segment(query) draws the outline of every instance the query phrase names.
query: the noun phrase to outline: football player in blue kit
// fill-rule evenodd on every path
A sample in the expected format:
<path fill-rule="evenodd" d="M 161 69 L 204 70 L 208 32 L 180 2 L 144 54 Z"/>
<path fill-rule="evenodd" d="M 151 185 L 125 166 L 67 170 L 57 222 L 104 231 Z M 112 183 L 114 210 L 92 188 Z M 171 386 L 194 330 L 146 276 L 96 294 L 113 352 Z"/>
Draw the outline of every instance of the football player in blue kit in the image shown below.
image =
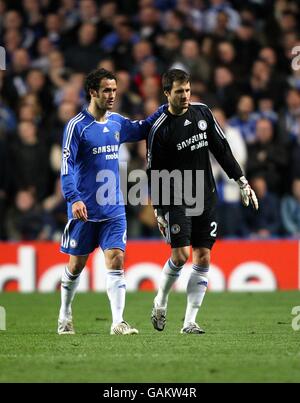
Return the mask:
<path fill-rule="evenodd" d="M 116 76 L 104 69 L 99 69 L 90 73 L 86 78 L 85 89 L 89 103 L 88 107 L 68 122 L 64 130 L 61 176 L 63 194 L 68 204 L 68 222 L 63 233 L 61 245 L 61 251 L 70 255 L 69 261 L 62 275 L 61 288 L 61 304 L 58 322 L 58 334 L 74 334 L 71 304 L 78 286 L 81 272 L 84 268 L 90 253 L 99 246 L 103 249 L 107 270 L 107 293 L 109 298 L 112 314 L 111 335 L 126 335 L 137 334 L 138 330 L 129 325 L 123 318 L 126 288 L 123 268 L 124 254 L 126 242 L 126 220 L 124 203 L 120 187 L 119 164 L 118 157 L 120 144 L 145 139 L 151 125 L 160 115 L 162 107 L 155 114 L 143 121 L 131 121 L 117 113 L 109 112 L 113 107 L 117 89 Z"/>

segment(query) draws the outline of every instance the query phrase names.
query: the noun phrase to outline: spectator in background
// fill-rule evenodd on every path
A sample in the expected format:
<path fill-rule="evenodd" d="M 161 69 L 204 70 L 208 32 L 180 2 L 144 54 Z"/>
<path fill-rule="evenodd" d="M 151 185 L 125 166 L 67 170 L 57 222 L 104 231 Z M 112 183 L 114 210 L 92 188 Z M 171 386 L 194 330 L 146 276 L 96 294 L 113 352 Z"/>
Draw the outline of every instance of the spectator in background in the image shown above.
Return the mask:
<path fill-rule="evenodd" d="M 236 36 L 233 42 L 233 44 L 236 50 L 236 54 L 239 55 L 239 60 L 244 60 L 240 64 L 241 74 L 246 75 L 250 73 L 250 70 L 254 60 L 256 59 L 260 48 L 260 44 L 256 38 L 256 33 L 255 26 L 253 23 L 246 21 L 242 21 L 239 27 L 236 32 Z"/>
<path fill-rule="evenodd" d="M 25 24 L 22 16 L 20 12 L 16 10 L 8 10 L 5 14 L 3 22 L 4 30 L 4 32 L 9 30 L 12 29 L 17 30 L 21 35 L 22 40 L 21 47 L 26 49 L 30 49 L 33 46 L 35 38 L 33 31 L 27 26 Z"/>
<path fill-rule="evenodd" d="M 0 130 L 0 240 L 4 240 L 6 237 L 4 224 L 4 220 L 6 213 L 7 200 L 8 180 L 8 160 L 7 145 L 5 140 L 1 134 Z"/>
<path fill-rule="evenodd" d="M 160 85 L 156 78 L 154 77 L 148 77 L 143 80 L 143 82 L 141 86 L 141 93 L 143 94 L 142 98 L 144 102 L 145 101 L 152 99 L 159 100 L 161 100 L 160 103 L 162 103 L 162 95 Z"/>
<path fill-rule="evenodd" d="M 234 77 L 231 71 L 227 67 L 217 66 L 214 73 L 214 81 L 215 93 L 218 106 L 224 111 L 227 117 L 233 116 L 235 111 L 238 98 L 238 89 L 235 83 Z"/>
<path fill-rule="evenodd" d="M 280 107 L 282 103 L 282 95 L 283 94 L 286 86 L 284 82 L 278 78 L 276 81 L 276 85 L 274 85 L 275 79 L 273 81 L 272 75 L 272 71 L 268 63 L 264 61 L 260 60 L 256 60 L 253 64 L 251 72 L 251 75 L 249 80 L 244 88 L 246 92 L 250 93 L 256 102 L 266 92 L 270 94 L 274 101 L 276 107 Z"/>
<path fill-rule="evenodd" d="M 240 24 L 240 17 L 238 12 L 234 9 L 232 7 L 226 0 L 211 0 L 210 5 L 207 11 L 205 12 L 204 16 L 205 32 L 211 32 L 216 28 L 218 15 L 221 11 L 226 13 L 229 19 L 228 24 L 229 30 L 236 31 Z"/>
<path fill-rule="evenodd" d="M 57 50 L 53 50 L 48 56 L 49 60 L 48 76 L 52 89 L 53 97 L 55 98 L 59 90 L 63 87 L 68 84 L 68 80 L 71 73 L 71 69 L 65 66 L 65 61 L 64 56 L 62 52 Z"/>
<path fill-rule="evenodd" d="M 238 99 L 237 110 L 237 115 L 232 117 L 229 122 L 230 126 L 237 128 L 241 133 L 243 137 L 247 144 L 252 144 L 255 140 L 255 128 L 256 126 L 255 121 L 254 106 L 254 102 L 252 97 L 247 95 L 243 95 Z"/>
<path fill-rule="evenodd" d="M 8 237 L 8 240 L 24 241 L 33 240 L 46 240 L 51 238 L 51 229 L 52 219 L 37 203 L 34 190 L 30 188 L 28 189 L 21 189 L 16 194 L 15 201 L 15 205 L 9 209 L 6 219 L 6 229 Z"/>
<path fill-rule="evenodd" d="M 290 236 L 300 238 L 300 179 L 295 179 L 292 184 L 292 195 L 284 197 L 281 204 L 281 214 L 283 226 L 286 233 Z"/>
<path fill-rule="evenodd" d="M 279 234 L 281 223 L 280 219 L 279 200 L 275 195 L 268 191 L 267 184 L 263 176 L 257 176 L 252 178 L 251 185 L 257 196 L 259 201 L 259 210 L 255 212 L 248 209 L 244 209 L 245 225 L 245 235 L 249 236 L 252 238 L 259 238 L 264 239 L 280 235 Z"/>
<path fill-rule="evenodd" d="M 131 23 L 129 22 L 127 17 L 123 15 L 115 15 L 113 21 L 114 31 L 106 35 L 102 40 L 100 46 L 114 61 L 117 69 L 125 69 L 129 70 L 133 67 L 132 62 L 132 58 L 128 55 L 130 55 L 135 44 L 139 43 L 139 35 L 135 32 Z"/>
<path fill-rule="evenodd" d="M 12 193 L 14 194 L 25 187 L 33 189 L 35 193 L 37 200 L 41 200 L 48 194 L 49 178 L 49 157 L 46 145 L 44 144 L 42 139 L 38 139 L 37 134 L 37 128 L 34 123 L 27 121 L 29 122 L 20 122 L 18 125 L 18 135 L 15 141 L 10 144 L 9 157 L 9 169 L 12 188 Z"/>
<path fill-rule="evenodd" d="M 61 0 L 60 3 L 60 7 L 58 11 L 58 13 L 60 17 L 63 22 L 63 29 L 66 33 L 67 32 L 71 31 L 75 27 L 79 20 L 79 11 L 76 7 L 76 0 Z"/>
<path fill-rule="evenodd" d="M 285 146 L 277 143 L 274 138 L 274 131 L 272 123 L 267 119 L 259 119 L 256 124 L 256 136 L 255 143 L 248 146 L 248 155 L 247 174 L 250 178 L 261 174 L 265 179 L 268 189 L 272 192 L 280 194 L 284 191 L 283 185 L 284 173 L 286 170 L 288 163 L 288 157 L 287 150 Z"/>
<path fill-rule="evenodd" d="M 118 85 L 118 96 L 114 104 L 114 110 L 121 114 L 128 116 L 134 117 L 136 119 L 143 119 L 141 98 L 136 92 L 132 91 L 131 86 L 131 80 L 129 72 L 124 70 L 119 70 L 116 74 Z"/>
<path fill-rule="evenodd" d="M 239 82 L 241 78 L 240 75 L 240 69 L 236 59 L 236 52 L 232 43 L 228 41 L 221 41 L 217 46 L 216 64 L 226 68 L 230 70 L 233 74 L 235 79 Z"/>
<path fill-rule="evenodd" d="M 178 32 L 170 30 L 165 32 L 165 33 L 158 37 L 157 42 L 159 46 L 158 53 L 162 63 L 165 67 L 164 69 L 170 68 L 168 67 L 173 64 L 178 55 L 180 51 L 181 44 L 181 40 Z"/>
<path fill-rule="evenodd" d="M 51 42 L 48 37 L 43 37 L 38 40 L 37 47 L 37 56 L 31 65 L 34 68 L 40 69 L 43 73 L 47 73 L 49 69 L 50 65 L 49 54 L 54 50 L 54 46 Z"/>
<path fill-rule="evenodd" d="M 100 6 L 99 4 L 100 10 L 99 9 L 100 22 L 98 28 L 99 33 L 99 37 L 102 38 L 110 32 L 111 32 L 113 28 L 112 26 L 112 22 L 114 19 L 114 17 L 117 13 L 118 6 L 116 1 L 114 0 L 108 0 L 105 2 L 101 2 Z"/>
<path fill-rule="evenodd" d="M 229 24 L 229 16 L 226 11 L 219 11 L 217 15 L 216 16 L 216 22 L 214 28 L 211 32 L 211 34 L 213 38 L 216 43 L 221 40 L 229 40 L 233 39 L 233 31 L 230 29 Z"/>
<path fill-rule="evenodd" d="M 32 93 L 28 93 L 28 94 L 19 99 L 18 114 L 18 121 L 30 121 L 34 123 L 36 125 L 40 125 L 40 124 L 42 120 L 42 109 L 38 99 L 37 95 Z"/>
<path fill-rule="evenodd" d="M 22 3 L 23 11 L 25 18 L 25 22 L 28 27 L 33 33 L 35 40 L 41 37 L 43 33 L 44 29 L 44 28 L 43 24 L 44 20 L 41 10 L 41 2 L 38 0 L 24 0 Z"/>
<path fill-rule="evenodd" d="M 6 30 L 6 31 L 3 37 L 4 39 L 4 47 L 6 51 L 6 62 L 8 66 L 10 66 L 12 61 L 12 56 L 14 52 L 22 46 L 22 38 L 20 32 L 16 29 L 11 28 L 11 29 Z"/>
<path fill-rule="evenodd" d="M 62 22 L 61 17 L 57 14 L 52 13 L 54 14 L 47 14 L 45 18 L 46 37 L 47 37 L 54 46 L 57 46 L 61 45 L 62 39 Z"/>
<path fill-rule="evenodd" d="M 103 55 L 103 53 L 97 43 L 97 29 L 95 25 L 91 23 L 83 23 L 80 27 L 78 33 L 78 43 L 74 44 L 67 49 L 64 54 L 65 56 L 66 66 L 72 69 L 77 72 L 81 72 L 86 73 L 96 68 L 99 61 Z"/>
<path fill-rule="evenodd" d="M 178 32 L 179 35 L 182 40 L 195 37 L 193 30 L 188 27 L 185 23 L 186 16 L 180 11 L 176 9 L 171 9 L 164 13 L 163 15 L 161 24 L 164 30 L 167 31 L 171 30 L 174 31 Z"/>
<path fill-rule="evenodd" d="M 98 69 L 103 68 L 107 70 L 115 73 L 116 72 L 116 68 L 114 60 L 111 57 L 107 56 L 109 57 L 105 57 L 100 60 L 97 66 Z"/>
<path fill-rule="evenodd" d="M 138 15 L 139 33 L 140 37 L 144 39 L 148 40 L 155 44 L 157 36 L 161 34 L 162 30 L 160 26 L 160 14 L 159 10 L 152 6 L 146 6 L 144 7 L 140 7 Z"/>
<path fill-rule="evenodd" d="M 140 68 L 138 73 L 133 77 L 133 81 L 139 93 L 143 98 L 145 96 L 144 95 L 142 91 L 142 88 L 144 80 L 150 77 L 156 79 L 158 84 L 160 85 L 160 75 L 158 72 L 158 65 L 157 60 L 153 57 L 146 57 L 140 64 Z"/>
<path fill-rule="evenodd" d="M 57 178 L 55 182 L 53 195 L 52 194 L 43 200 L 42 207 L 45 213 L 50 217 L 52 217 L 52 220 L 49 217 L 48 222 L 50 227 L 50 235 L 52 240 L 59 242 L 61 241 L 61 237 L 64 231 L 65 224 L 67 221 L 67 206 L 61 192 L 61 185 L 60 178 Z"/>
<path fill-rule="evenodd" d="M 26 82 L 25 83 L 27 72 L 30 67 L 30 59 L 28 51 L 25 49 L 18 49 L 13 52 L 12 57 L 12 62 L 10 70 L 4 81 L 3 86 L 3 96 L 7 101 L 12 108 L 17 108 L 18 98 L 23 96 L 27 93 Z"/>
<path fill-rule="evenodd" d="M 0 95 L 0 137 L 1 139 L 1 134 L 11 134 L 16 128 L 16 118 L 14 113 L 12 109 L 10 108 L 5 104 Z"/>
<path fill-rule="evenodd" d="M 258 101 L 258 107 L 256 112 L 255 113 L 255 118 L 256 120 L 261 119 L 267 119 L 271 121 L 274 127 L 277 124 L 278 120 L 278 115 L 275 111 L 274 105 L 274 101 L 272 97 L 269 93 L 263 93 Z"/>
<path fill-rule="evenodd" d="M 291 89 L 287 91 L 286 100 L 286 107 L 280 112 L 279 119 L 279 130 L 280 140 L 284 143 L 290 143 L 295 144 L 296 142 L 300 142 L 300 90 L 295 89 Z"/>
<path fill-rule="evenodd" d="M 26 93 L 28 93 L 36 95 L 38 102 L 42 109 L 45 118 L 47 118 L 49 113 L 52 109 L 53 103 L 52 96 L 50 92 L 45 74 L 40 70 L 35 68 L 31 68 L 27 73 L 25 82 L 26 88 Z"/>
<path fill-rule="evenodd" d="M 182 69 L 190 74 L 192 79 L 200 79 L 207 83 L 208 83 L 210 78 L 211 72 L 211 68 L 208 61 L 205 56 L 201 55 L 199 46 L 196 40 L 192 39 L 185 39 L 182 43 L 181 52 L 179 57 L 175 61 L 171 68 L 177 68 Z"/>
<path fill-rule="evenodd" d="M 132 71 L 132 75 L 136 74 L 138 72 L 140 63 L 141 63 L 145 60 L 150 57 L 153 57 L 153 50 L 152 46 L 150 42 L 146 40 L 141 40 L 133 45 L 132 52 L 132 69 L 127 69 L 128 71 Z"/>

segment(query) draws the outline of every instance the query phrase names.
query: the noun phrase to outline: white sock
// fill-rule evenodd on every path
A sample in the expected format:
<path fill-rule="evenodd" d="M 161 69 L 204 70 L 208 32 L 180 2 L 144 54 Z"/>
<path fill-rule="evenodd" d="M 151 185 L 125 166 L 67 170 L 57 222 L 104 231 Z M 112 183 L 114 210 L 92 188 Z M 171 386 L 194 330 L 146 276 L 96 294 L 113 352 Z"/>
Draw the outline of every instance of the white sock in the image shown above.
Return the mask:
<path fill-rule="evenodd" d="M 61 305 L 59 315 L 60 320 L 68 318 L 72 315 L 72 311 L 71 306 L 73 300 L 80 280 L 80 274 L 76 275 L 71 274 L 66 266 L 61 279 Z"/>
<path fill-rule="evenodd" d="M 208 274 L 209 268 L 206 268 L 193 264 L 192 270 L 190 276 L 187 287 L 187 305 L 184 322 L 184 327 L 188 326 L 188 324 L 192 322 L 196 322 L 196 316 L 204 298 L 208 283 Z"/>
<path fill-rule="evenodd" d="M 166 308 L 168 300 L 168 296 L 172 286 L 176 281 L 180 275 L 181 270 L 183 266 L 177 267 L 170 258 L 166 263 L 163 268 L 161 275 L 160 284 L 157 296 L 155 298 L 155 306 L 157 307 L 161 307 Z"/>
<path fill-rule="evenodd" d="M 113 325 L 120 324 L 123 320 L 123 313 L 125 306 L 126 286 L 124 274 L 124 270 L 109 270 L 107 273 L 106 280 L 107 294 L 109 298 L 111 308 L 112 316 L 112 321 Z"/>

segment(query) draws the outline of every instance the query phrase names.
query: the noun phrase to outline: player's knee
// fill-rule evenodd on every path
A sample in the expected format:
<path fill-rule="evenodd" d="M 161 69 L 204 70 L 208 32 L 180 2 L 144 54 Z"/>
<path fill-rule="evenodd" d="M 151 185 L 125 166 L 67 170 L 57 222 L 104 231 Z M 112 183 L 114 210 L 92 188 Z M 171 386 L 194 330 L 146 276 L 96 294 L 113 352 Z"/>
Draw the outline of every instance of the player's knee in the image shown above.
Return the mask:
<path fill-rule="evenodd" d="M 197 261 L 198 259 L 198 263 L 197 264 L 203 267 L 208 267 L 210 264 L 210 252 L 204 252 L 199 255 Z"/>
<path fill-rule="evenodd" d="M 122 269 L 124 264 L 124 254 L 122 253 L 115 253 L 111 258 L 109 264 L 110 267 L 108 268 L 116 270 L 118 269 Z"/>
<path fill-rule="evenodd" d="M 70 272 L 70 273 L 75 275 L 80 274 L 83 269 L 85 265 L 85 264 L 79 261 L 77 262 L 73 262 L 68 264 L 68 268 Z"/>
<path fill-rule="evenodd" d="M 189 257 L 189 253 L 185 251 L 179 251 L 181 252 L 177 252 L 175 256 L 172 256 L 172 262 L 178 267 L 180 267 L 184 265 L 187 261 Z"/>

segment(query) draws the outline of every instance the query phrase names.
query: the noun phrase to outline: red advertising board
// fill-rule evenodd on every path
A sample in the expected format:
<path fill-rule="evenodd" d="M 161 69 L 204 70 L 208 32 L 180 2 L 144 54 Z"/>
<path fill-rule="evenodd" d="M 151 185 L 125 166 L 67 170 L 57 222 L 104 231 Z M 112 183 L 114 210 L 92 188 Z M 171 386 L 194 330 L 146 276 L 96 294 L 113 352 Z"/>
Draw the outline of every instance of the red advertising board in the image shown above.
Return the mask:
<path fill-rule="evenodd" d="M 217 242 L 212 252 L 212 259 L 209 278 L 209 289 L 217 291 L 227 290 L 232 291 L 263 291 L 299 289 L 299 241 L 273 240 L 271 241 L 221 241 Z M 0 291 L 41 292 L 51 292 L 58 288 L 62 270 L 69 257 L 59 252 L 59 247 L 58 243 L 42 242 L 33 243 L 0 243 Z M 129 291 L 140 289 L 145 290 L 151 290 L 157 288 L 162 267 L 170 255 L 170 250 L 168 245 L 161 241 L 129 241 L 127 245 L 125 264 L 127 287 Z M 81 276 L 80 291 L 105 291 L 105 266 L 103 254 L 100 250 L 96 250 L 89 258 L 86 269 Z M 176 291 L 184 291 L 191 266 L 191 258 L 184 268 L 182 274 L 175 287 Z"/>

